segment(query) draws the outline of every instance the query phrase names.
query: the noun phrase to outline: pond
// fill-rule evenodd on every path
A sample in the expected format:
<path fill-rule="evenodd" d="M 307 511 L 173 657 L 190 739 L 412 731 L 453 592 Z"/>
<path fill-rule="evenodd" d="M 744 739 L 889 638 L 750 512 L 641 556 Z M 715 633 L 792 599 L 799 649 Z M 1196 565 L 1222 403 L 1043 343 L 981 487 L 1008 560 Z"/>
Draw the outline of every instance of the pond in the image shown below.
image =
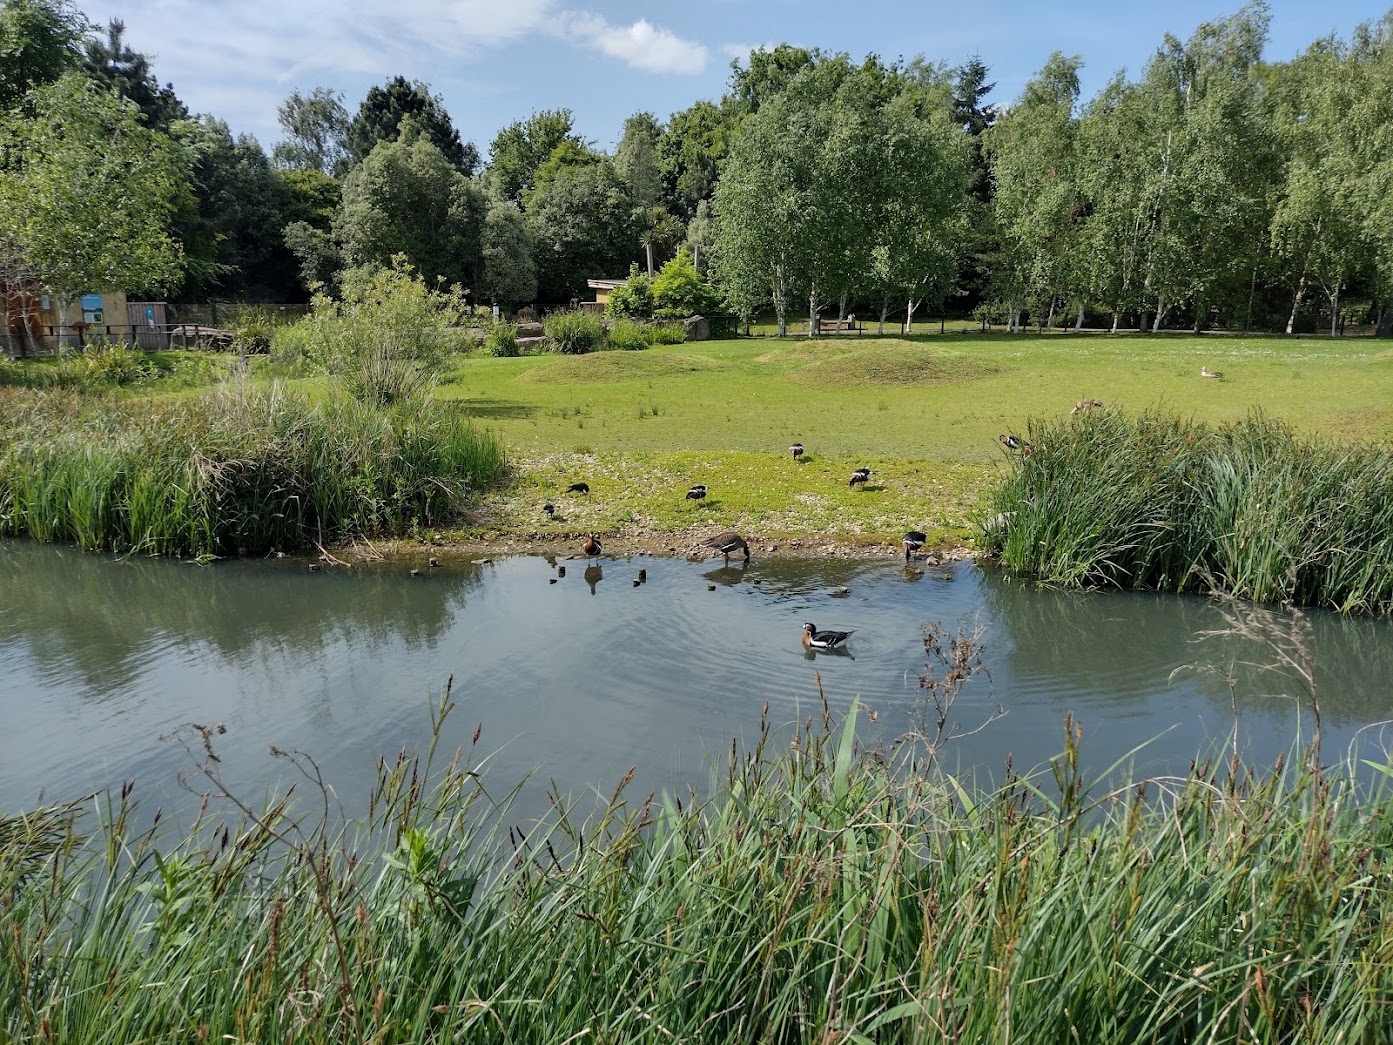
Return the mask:
<path fill-rule="evenodd" d="M 1193 756 L 1225 744 L 1237 711 L 1241 751 L 1264 766 L 1311 728 L 1309 702 L 1291 677 L 1258 668 L 1273 659 L 1256 641 L 1202 635 L 1226 627 L 1221 606 L 1196 597 L 1038 590 L 968 563 L 907 569 L 901 560 L 757 558 L 745 566 L 657 557 L 569 561 L 526 555 L 427 564 L 428 551 L 395 562 L 312 569 L 304 559 L 192 564 L 87 554 L 61 547 L 6 540 L 0 546 L 0 810 L 12 811 L 134 779 L 143 804 L 190 807 L 180 777 L 196 760 L 174 735 L 182 723 L 224 724 L 215 746 L 226 782 L 254 800 L 295 778 L 289 766 L 267 754 L 271 745 L 312 755 L 347 811 L 362 809 L 378 756 L 426 748 L 432 707 L 451 675 L 456 706 L 442 728 L 442 750 L 469 745 L 477 727 L 490 785 L 503 793 L 529 775 L 536 793 L 552 784 L 574 797 L 611 789 L 632 765 L 639 790 L 700 788 L 735 740 L 754 741 L 765 701 L 773 724 L 786 728 L 820 710 L 819 683 L 835 716 L 858 699 L 876 712 L 861 724 L 865 742 L 889 744 L 914 723 L 926 661 L 922 626 L 937 621 L 951 633 L 981 628 L 985 672 L 968 683 L 951 715 L 966 734 L 946 749 L 951 766 L 998 778 L 1008 756 L 1018 770 L 1040 765 L 1061 751 L 1066 715 L 1083 727 L 1083 756 L 1094 775 L 1129 753 L 1135 773 L 1183 772 Z M 1342 758 L 1352 741 L 1372 756 L 1384 749 L 1393 640 L 1388 622 L 1312 613 L 1310 619 L 1326 759 Z M 800 643 L 802 622 L 855 631 L 844 653 L 807 652 Z"/>

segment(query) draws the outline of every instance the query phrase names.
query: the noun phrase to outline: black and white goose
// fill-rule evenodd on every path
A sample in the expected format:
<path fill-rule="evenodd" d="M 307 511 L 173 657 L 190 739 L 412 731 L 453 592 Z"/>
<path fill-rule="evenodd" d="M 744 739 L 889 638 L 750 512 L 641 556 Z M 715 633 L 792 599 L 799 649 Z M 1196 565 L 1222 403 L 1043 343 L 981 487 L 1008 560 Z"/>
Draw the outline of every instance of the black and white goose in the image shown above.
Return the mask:
<path fill-rule="evenodd" d="M 707 495 L 707 487 L 703 484 L 697 484 L 688 489 L 684 499 L 693 500 L 699 500 L 704 499 Z"/>
<path fill-rule="evenodd" d="M 854 630 L 839 631 L 835 630 L 818 630 L 812 622 L 804 622 L 802 642 L 806 648 L 817 649 L 834 649 L 845 643 L 854 632 Z"/>
<path fill-rule="evenodd" d="M 864 485 L 873 473 L 871 468 L 856 468 L 851 474 L 848 487 L 853 488 L 859 484 Z"/>
<path fill-rule="evenodd" d="M 902 541 L 905 553 L 905 561 L 910 561 L 912 553 L 919 551 L 924 545 L 926 541 L 926 535 L 924 532 L 911 530 L 904 534 Z"/>
<path fill-rule="evenodd" d="M 731 531 L 715 536 L 704 543 L 708 546 L 724 554 L 725 564 L 729 564 L 731 555 L 737 551 L 743 550 L 744 559 L 747 563 L 751 557 L 747 542 L 737 533 Z"/>

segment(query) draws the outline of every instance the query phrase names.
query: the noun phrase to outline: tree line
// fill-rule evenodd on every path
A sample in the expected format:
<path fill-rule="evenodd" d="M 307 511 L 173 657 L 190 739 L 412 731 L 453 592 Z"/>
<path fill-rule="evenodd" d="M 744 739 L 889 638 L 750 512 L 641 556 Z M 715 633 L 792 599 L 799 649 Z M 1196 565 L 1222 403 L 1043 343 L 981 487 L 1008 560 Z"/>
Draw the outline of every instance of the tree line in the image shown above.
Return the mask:
<path fill-rule="evenodd" d="M 976 57 L 956 67 L 916 60 L 891 62 L 781 44 L 733 66 L 724 94 L 661 119 L 644 111 L 628 118 L 612 155 L 577 133 L 570 109 L 543 110 L 499 130 L 486 154 L 462 138 L 429 85 L 399 75 L 369 90 L 354 113 L 332 87 L 290 94 L 277 112 L 283 136 L 270 152 L 210 114 L 193 115 L 126 40 L 119 20 L 98 31 L 69 0 L 2 0 L 0 37 L 0 277 L 72 293 L 106 288 L 195 299 L 296 300 L 356 269 L 390 266 L 398 256 L 429 281 L 460 285 L 481 303 L 562 302 L 584 294 L 586 278 L 657 269 L 684 249 L 729 310 L 748 316 L 773 310 L 783 330 L 791 314 L 914 315 L 922 308 L 988 312 L 1009 324 L 1308 330 L 1317 312 L 1335 329 L 1346 315 L 1393 333 L 1393 16 L 1314 43 L 1291 62 L 1262 61 L 1270 14 L 1261 1 L 1200 27 L 1184 42 L 1167 35 L 1139 76 L 1118 72 L 1091 101 L 1080 97 L 1081 57 L 1054 53 L 1009 106 L 990 104 L 989 69 Z"/>

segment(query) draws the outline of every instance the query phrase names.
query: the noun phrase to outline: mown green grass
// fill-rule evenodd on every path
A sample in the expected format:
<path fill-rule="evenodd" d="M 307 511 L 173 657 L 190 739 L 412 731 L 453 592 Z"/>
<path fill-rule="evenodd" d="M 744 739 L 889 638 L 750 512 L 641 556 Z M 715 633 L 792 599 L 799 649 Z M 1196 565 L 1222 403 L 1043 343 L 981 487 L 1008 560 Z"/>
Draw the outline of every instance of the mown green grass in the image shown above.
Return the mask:
<path fill-rule="evenodd" d="M 306 802 L 234 803 L 221 789 L 215 760 L 204 763 L 212 802 L 189 832 L 138 826 L 128 790 L 99 797 L 89 826 L 73 806 L 0 820 L 0 1037 L 120 1045 L 130 1041 L 683 1042 L 1371 1042 L 1385 1039 L 1393 987 L 1393 820 L 1387 787 L 1362 787 L 1350 766 L 1319 772 L 1304 758 L 1267 772 L 1229 762 L 1196 765 L 1187 776 L 1097 786 L 1080 775 L 1075 733 L 1049 768 L 981 789 L 942 770 L 933 738 L 918 735 L 889 751 L 857 748 L 854 707 L 840 730 L 824 712 L 790 738 L 766 732 L 753 751 L 735 752 L 705 797 L 628 796 L 623 782 L 590 820 L 559 801 L 547 822 L 513 830 L 506 792 L 486 786 L 477 741 L 441 772 L 409 756 L 380 763 L 368 821 L 345 830 L 318 819 Z M 197 727 L 186 737 L 194 750 L 216 749 L 216 731 Z M 311 777 L 316 769 L 302 756 L 279 753 Z"/>
<path fill-rule="evenodd" d="M 473 358 L 461 361 L 439 392 L 500 433 L 512 452 L 522 484 L 487 507 L 486 524 L 532 532 L 542 500 L 592 471 L 600 477 L 606 493 L 571 516 L 586 526 L 619 527 L 627 520 L 681 527 L 688 517 L 669 500 L 693 482 L 707 482 L 723 509 L 707 508 L 712 524 L 766 526 L 769 536 L 861 533 L 867 540 L 894 541 L 906 528 L 941 529 L 945 539 L 966 540 L 973 535 L 963 516 L 1012 466 L 996 436 L 1024 432 L 1030 421 L 1062 418 L 1085 396 L 1131 412 L 1161 406 L 1205 422 L 1235 421 L 1257 406 L 1301 432 L 1329 432 L 1355 439 L 1381 439 L 1393 434 L 1393 350 L 1373 339 L 1190 336 L 949 334 L 896 338 L 753 338 L 575 357 Z M 875 468 L 881 489 L 836 504 L 835 517 L 807 508 L 808 498 L 833 497 L 838 473 L 863 465 Z M 786 448 L 797 439 L 807 446 L 809 464 L 792 472 Z M 1224 372 L 1221 381 L 1199 377 L 1204 366 Z"/>

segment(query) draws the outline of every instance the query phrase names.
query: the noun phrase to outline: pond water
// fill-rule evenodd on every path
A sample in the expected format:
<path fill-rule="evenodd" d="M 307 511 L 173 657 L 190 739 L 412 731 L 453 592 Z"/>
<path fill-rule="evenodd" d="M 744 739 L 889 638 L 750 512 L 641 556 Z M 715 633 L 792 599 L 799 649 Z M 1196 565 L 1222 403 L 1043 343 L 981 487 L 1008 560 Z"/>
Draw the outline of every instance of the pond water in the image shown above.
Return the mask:
<path fill-rule="evenodd" d="M 14 810 L 134 779 L 143 804 L 189 805 L 178 776 L 196 761 L 170 734 L 187 722 L 226 725 L 216 747 L 227 783 L 253 799 L 290 781 L 289 767 L 268 755 L 270 745 L 312 754 L 347 810 L 362 808 L 378 755 L 426 747 L 431 709 L 451 674 L 456 707 L 443 726 L 442 749 L 468 746 L 478 726 L 490 784 L 503 792 L 529 775 L 575 796 L 610 790 L 632 765 L 641 791 L 701 786 L 735 739 L 753 741 L 766 700 L 772 723 L 786 727 L 820 708 L 818 680 L 835 714 L 858 698 L 877 712 L 863 727 L 867 742 L 888 742 L 911 725 L 925 663 L 923 624 L 983 631 L 985 673 L 968 683 L 952 715 L 968 731 L 999 706 L 1004 715 L 947 749 L 951 764 L 997 777 L 1009 754 L 1017 768 L 1036 767 L 1060 752 L 1066 714 L 1082 725 L 1084 761 L 1097 773 L 1133 749 L 1135 773 L 1183 771 L 1193 756 L 1223 743 L 1238 712 L 1241 750 L 1254 763 L 1267 764 L 1312 723 L 1300 686 L 1287 676 L 1243 665 L 1272 660 L 1254 641 L 1198 636 L 1225 626 L 1220 606 L 1193 597 L 1037 590 L 967 563 L 907 571 L 902 561 L 759 559 L 745 566 L 651 557 L 560 562 L 531 554 L 426 567 L 426 559 L 310 571 L 303 559 L 193 564 L 86 554 L 67 548 L 4 540 L 0 549 L 0 810 Z M 1343 756 L 1352 741 L 1377 754 L 1392 735 L 1376 724 L 1393 717 L 1393 635 L 1388 622 L 1311 614 L 1327 760 Z M 846 653 L 809 653 L 800 643 L 802 622 L 855 631 Z"/>

